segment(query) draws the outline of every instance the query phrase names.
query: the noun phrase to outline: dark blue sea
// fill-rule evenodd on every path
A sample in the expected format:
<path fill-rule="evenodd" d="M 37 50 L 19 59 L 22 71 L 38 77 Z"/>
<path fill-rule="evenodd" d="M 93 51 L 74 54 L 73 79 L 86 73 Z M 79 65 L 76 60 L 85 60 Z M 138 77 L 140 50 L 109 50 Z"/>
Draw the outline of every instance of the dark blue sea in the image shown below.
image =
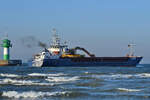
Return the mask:
<path fill-rule="evenodd" d="M 0 100 L 150 100 L 150 65 L 146 64 L 148 65 L 141 65 L 137 67 L 47 67 L 39 68 L 35 67 L 19 66 L 13 67 L 15 66 L 5 67 L 0 67 Z"/>

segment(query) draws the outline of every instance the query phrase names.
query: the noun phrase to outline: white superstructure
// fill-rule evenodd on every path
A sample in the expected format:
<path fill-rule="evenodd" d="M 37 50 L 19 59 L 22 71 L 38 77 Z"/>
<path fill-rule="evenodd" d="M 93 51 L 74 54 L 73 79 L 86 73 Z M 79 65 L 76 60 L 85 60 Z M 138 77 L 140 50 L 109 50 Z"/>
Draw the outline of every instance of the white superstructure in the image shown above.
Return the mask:
<path fill-rule="evenodd" d="M 52 32 L 53 34 L 51 43 L 50 48 L 43 50 L 42 52 L 35 55 L 34 56 L 32 63 L 32 66 L 41 66 L 43 64 L 43 60 L 46 59 L 59 59 L 61 55 L 65 52 L 67 52 L 65 51 L 69 48 L 68 47 L 66 44 L 62 44 L 60 40 L 60 38 L 56 31 L 56 29 L 53 29 Z"/>

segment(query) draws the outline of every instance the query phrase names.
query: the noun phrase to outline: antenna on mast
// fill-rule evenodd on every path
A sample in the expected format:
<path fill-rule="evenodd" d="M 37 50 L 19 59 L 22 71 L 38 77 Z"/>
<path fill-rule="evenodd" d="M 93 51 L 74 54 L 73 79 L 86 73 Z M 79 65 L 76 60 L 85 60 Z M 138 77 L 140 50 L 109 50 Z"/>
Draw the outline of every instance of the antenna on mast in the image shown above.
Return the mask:
<path fill-rule="evenodd" d="M 136 46 L 136 44 L 130 44 L 128 45 L 129 51 L 129 56 L 132 57 L 134 56 L 134 46 Z"/>
<path fill-rule="evenodd" d="M 58 34 L 57 33 L 56 29 L 54 27 L 52 30 L 53 35 L 52 38 L 52 45 L 59 46 L 60 44 L 60 38 Z"/>

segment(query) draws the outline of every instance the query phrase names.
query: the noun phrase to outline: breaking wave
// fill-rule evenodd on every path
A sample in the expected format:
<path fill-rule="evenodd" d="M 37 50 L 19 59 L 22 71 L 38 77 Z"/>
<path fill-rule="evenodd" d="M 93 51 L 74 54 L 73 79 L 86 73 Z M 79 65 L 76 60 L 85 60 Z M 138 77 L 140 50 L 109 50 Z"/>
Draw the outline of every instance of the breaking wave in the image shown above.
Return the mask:
<path fill-rule="evenodd" d="M 60 96 L 65 94 L 68 92 L 63 91 L 65 92 L 33 92 L 35 91 L 24 92 L 10 91 L 6 91 L 8 92 L 4 92 L 3 91 L 2 96 L 10 98 L 35 98 L 39 97 L 52 96 L 59 96 L 60 94 Z"/>
<path fill-rule="evenodd" d="M 111 75 L 113 74 L 109 75 L 92 75 L 92 77 L 100 78 L 108 80 L 109 79 L 122 79 L 135 78 L 150 78 L 150 73 L 143 73 L 139 74 L 117 74 Z"/>
<path fill-rule="evenodd" d="M 32 73 L 27 75 L 32 76 L 62 76 L 67 75 L 62 73 L 53 74 L 49 74 L 37 73 Z"/>
<path fill-rule="evenodd" d="M 10 91 L 4 91 L 1 96 L 11 98 L 31 98 L 46 97 L 77 97 L 86 96 L 89 94 L 85 93 L 78 92 L 68 91 L 64 91 L 60 92 L 62 91 L 58 92 L 38 92 L 32 91 L 24 92 Z"/>
<path fill-rule="evenodd" d="M 38 81 L 24 80 L 18 80 L 7 78 L 6 79 L 2 79 L 0 80 L 0 84 L 6 84 L 19 85 L 51 85 L 52 86 L 56 84 L 52 83 L 39 83 Z"/>
<path fill-rule="evenodd" d="M 73 77 L 48 77 L 48 79 L 44 79 L 50 82 L 66 82 L 75 81 L 79 80 L 79 77 L 77 76 Z"/>
<path fill-rule="evenodd" d="M 117 88 L 117 90 L 127 92 L 138 92 L 142 90 L 136 89 L 131 89 L 121 88 Z"/>
<path fill-rule="evenodd" d="M 135 75 L 138 77 L 145 78 L 150 78 L 150 73 L 143 73 Z"/>
<path fill-rule="evenodd" d="M 0 76 L 3 77 L 11 77 L 9 78 L 19 77 L 19 75 L 13 74 L 5 74 L 1 73 Z"/>

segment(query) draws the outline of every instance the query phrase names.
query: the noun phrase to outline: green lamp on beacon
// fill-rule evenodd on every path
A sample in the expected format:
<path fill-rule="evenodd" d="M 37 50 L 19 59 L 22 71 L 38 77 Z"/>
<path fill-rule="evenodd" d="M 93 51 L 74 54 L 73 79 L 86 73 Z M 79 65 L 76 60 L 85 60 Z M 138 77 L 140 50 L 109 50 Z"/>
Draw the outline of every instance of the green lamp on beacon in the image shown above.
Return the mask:
<path fill-rule="evenodd" d="M 9 48 L 12 47 L 11 41 L 7 39 L 4 39 L 3 42 L 2 46 L 4 50 L 3 51 L 3 60 L 9 60 L 10 58 L 10 53 Z"/>

